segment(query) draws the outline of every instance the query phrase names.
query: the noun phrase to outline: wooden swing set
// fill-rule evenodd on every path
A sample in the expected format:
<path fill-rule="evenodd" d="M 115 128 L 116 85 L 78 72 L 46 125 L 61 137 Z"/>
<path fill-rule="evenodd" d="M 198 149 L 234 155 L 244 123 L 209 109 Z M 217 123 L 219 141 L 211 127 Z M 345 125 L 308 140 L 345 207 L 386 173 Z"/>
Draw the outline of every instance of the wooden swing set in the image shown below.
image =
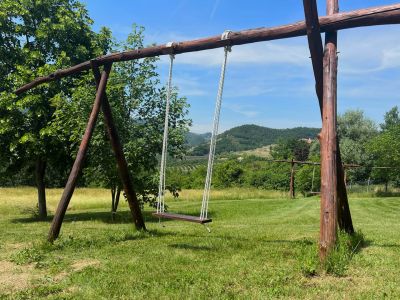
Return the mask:
<path fill-rule="evenodd" d="M 82 169 L 84 160 L 100 109 L 102 109 L 108 133 L 117 162 L 119 173 L 135 226 L 139 230 L 145 230 L 145 225 L 139 203 L 130 176 L 127 164 L 113 119 L 109 102 L 106 93 L 107 82 L 113 63 L 163 55 L 174 55 L 183 53 L 280 39 L 303 36 L 307 36 L 316 86 L 316 92 L 319 103 L 322 121 L 322 130 L 318 137 L 321 145 L 321 190 L 320 231 L 319 244 L 320 258 L 323 260 L 336 241 L 338 227 L 350 234 L 354 233 L 351 215 L 349 207 L 338 141 L 336 133 L 337 111 L 337 31 L 350 28 L 378 25 L 395 24 L 400 24 L 400 4 L 390 5 L 339 13 L 338 0 L 326 0 L 327 6 L 327 15 L 323 17 L 318 17 L 317 5 L 316 0 L 303 0 L 305 20 L 292 24 L 275 27 L 254 29 L 232 32 L 225 39 L 219 36 L 155 46 L 105 55 L 56 72 L 47 76 L 37 78 L 15 91 L 18 96 L 41 84 L 46 83 L 88 70 L 92 70 L 97 88 L 94 104 L 74 163 L 51 225 L 48 238 L 52 242 L 58 237 L 64 216 L 75 188 L 78 176 Z M 321 33 L 325 33 L 325 43 L 322 42 Z"/>

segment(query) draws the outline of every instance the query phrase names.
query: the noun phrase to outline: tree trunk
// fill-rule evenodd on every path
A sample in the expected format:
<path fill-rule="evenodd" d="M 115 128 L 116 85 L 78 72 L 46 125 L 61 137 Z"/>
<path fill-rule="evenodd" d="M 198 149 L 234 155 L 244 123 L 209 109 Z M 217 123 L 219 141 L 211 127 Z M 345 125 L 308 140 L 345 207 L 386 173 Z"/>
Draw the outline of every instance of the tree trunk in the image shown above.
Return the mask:
<path fill-rule="evenodd" d="M 385 185 L 385 193 L 389 192 L 388 191 L 388 183 L 386 180 Z"/>
<path fill-rule="evenodd" d="M 43 220 L 47 218 L 46 199 L 45 185 L 44 176 L 45 178 L 46 161 L 41 158 L 36 159 L 35 176 L 38 195 L 38 208 L 39 218 Z"/>
<path fill-rule="evenodd" d="M 111 187 L 112 201 L 112 209 L 111 211 L 112 215 L 112 219 L 114 222 L 115 215 L 117 211 L 120 198 L 121 188 L 122 187 L 117 186 L 112 188 Z"/>
<path fill-rule="evenodd" d="M 114 186 L 112 187 L 111 188 L 111 195 L 112 199 L 111 212 L 114 212 L 114 202 L 116 190 L 116 187 Z"/>

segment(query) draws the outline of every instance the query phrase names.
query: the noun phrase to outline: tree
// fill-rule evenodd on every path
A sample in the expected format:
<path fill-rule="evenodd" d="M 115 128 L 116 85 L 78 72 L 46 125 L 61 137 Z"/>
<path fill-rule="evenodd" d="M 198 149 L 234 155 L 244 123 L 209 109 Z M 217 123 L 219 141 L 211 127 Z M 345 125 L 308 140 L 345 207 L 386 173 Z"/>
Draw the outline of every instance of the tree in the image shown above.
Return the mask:
<path fill-rule="evenodd" d="M 271 155 L 272 155 L 274 159 L 293 159 L 301 161 L 307 160 L 309 153 L 310 149 L 310 145 L 306 141 L 297 139 L 279 139 L 276 145 L 272 147 L 271 151 Z"/>
<path fill-rule="evenodd" d="M 215 186 L 218 187 L 225 188 L 235 186 L 241 186 L 243 182 L 243 175 L 244 171 L 238 159 L 231 159 L 215 166 L 215 174 L 213 180 Z"/>
<path fill-rule="evenodd" d="M 388 168 L 377 168 L 373 170 L 373 176 L 377 181 L 385 184 L 385 191 L 387 192 L 389 181 L 399 181 L 400 155 L 400 143 L 399 139 L 400 135 L 400 118 L 397 106 L 386 113 L 384 117 L 385 122 L 381 124 L 382 132 L 368 143 L 367 148 L 374 162 L 375 166 L 382 167 L 390 167 Z"/>
<path fill-rule="evenodd" d="M 385 122 L 382 124 L 380 124 L 382 131 L 385 131 L 390 129 L 396 126 L 399 126 L 400 124 L 400 113 L 397 106 L 395 106 L 389 111 L 385 113 L 384 120 Z"/>
<path fill-rule="evenodd" d="M 66 147 L 58 140 L 53 137 L 50 125 L 54 114 L 57 109 L 57 104 L 55 100 L 59 98 L 61 93 L 63 97 L 68 97 L 68 89 L 75 79 L 69 79 L 44 85 L 19 97 L 14 96 L 11 92 L 18 87 L 36 77 L 53 72 L 57 69 L 76 64 L 93 56 L 95 35 L 90 28 L 92 21 L 83 5 L 74 0 L 44 0 L 40 1 L 22 0 L 17 1 L 9 0 L 2 0 L 0 4 L 0 22 L 3 41 L 0 45 L 0 71 L 3 81 L 0 85 L 0 141 L 3 158 L 8 166 L 7 171 L 18 170 L 18 166 L 34 166 L 34 174 L 38 191 L 38 200 L 39 216 L 44 219 L 47 215 L 45 191 L 45 178 L 46 166 L 50 164 L 66 167 L 58 162 L 67 156 Z"/>
<path fill-rule="evenodd" d="M 112 108 L 113 116 L 121 141 L 124 146 L 124 151 L 133 179 L 136 193 L 142 202 L 154 202 L 158 189 L 157 173 L 158 163 L 157 159 L 162 147 L 162 142 L 165 111 L 166 91 L 165 87 L 160 87 L 160 82 L 156 67 L 157 58 L 144 58 L 146 59 L 119 63 L 114 65 L 107 87 L 107 96 Z M 83 172 L 86 184 L 105 187 L 111 189 L 112 201 L 112 212 L 116 211 L 118 205 L 121 185 L 116 167 L 116 164 L 104 126 L 103 119 L 100 115 L 91 141 L 86 166 Z M 95 97 L 95 89 L 93 85 L 93 76 L 89 74 L 83 78 L 72 90 L 71 98 L 60 98 L 61 102 L 53 126 L 58 129 L 58 134 L 65 139 L 69 139 L 75 149 L 71 152 L 75 153 L 86 125 L 88 115 Z M 169 155 L 181 157 L 185 151 L 185 136 L 191 121 L 187 118 L 188 106 L 185 98 L 178 96 L 178 91 L 174 88 L 171 98 L 169 121 Z M 133 30 L 125 42 L 118 44 L 111 44 L 111 51 L 143 48 L 144 28 L 134 25 Z"/>
<path fill-rule="evenodd" d="M 343 163 L 353 163 L 362 165 L 365 167 L 349 170 L 348 177 L 354 180 L 366 180 L 371 172 L 372 161 L 369 153 L 366 149 L 366 146 L 369 141 L 378 134 L 376 124 L 371 120 L 365 117 L 363 112 L 360 110 L 350 110 L 341 115 L 338 116 L 338 126 L 337 130 L 340 143 L 340 147 Z"/>

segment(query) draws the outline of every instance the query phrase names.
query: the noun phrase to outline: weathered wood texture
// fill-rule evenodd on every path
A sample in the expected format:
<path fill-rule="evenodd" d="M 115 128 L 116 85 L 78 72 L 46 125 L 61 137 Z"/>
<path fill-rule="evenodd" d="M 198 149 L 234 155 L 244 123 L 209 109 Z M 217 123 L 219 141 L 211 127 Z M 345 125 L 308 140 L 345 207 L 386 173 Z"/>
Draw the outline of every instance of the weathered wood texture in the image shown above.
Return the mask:
<path fill-rule="evenodd" d="M 105 92 L 107 82 L 111 68 L 111 64 L 106 64 L 102 73 L 99 86 L 97 90 L 95 101 L 88 121 L 87 126 L 80 145 L 77 155 L 61 198 L 54 216 L 48 236 L 48 241 L 54 241 L 58 237 L 64 216 L 75 188 L 77 179 L 82 169 L 84 160 L 88 149 L 89 143 L 93 133 L 101 105 L 103 96 Z"/>
<path fill-rule="evenodd" d="M 345 179 L 344 169 L 345 167 L 350 168 L 354 168 L 361 167 L 360 165 L 352 164 L 347 165 L 342 163 L 340 149 L 339 144 L 339 140 L 337 137 L 337 162 L 336 166 L 337 178 L 337 186 L 338 208 L 337 206 L 338 212 L 338 221 L 339 229 L 351 234 L 355 232 L 348 200 L 346 178 Z"/>
<path fill-rule="evenodd" d="M 320 223 L 320 233 L 319 254 L 321 260 L 325 260 L 329 252 L 335 244 L 337 236 L 338 210 L 337 193 L 337 142 L 336 129 L 337 113 L 336 109 L 337 99 L 337 31 L 328 31 L 325 35 L 325 44 L 323 64 L 323 103 L 322 128 L 320 136 L 321 150 L 321 200 Z M 335 14 L 338 10 L 337 0 L 327 0 L 327 15 Z"/>
<path fill-rule="evenodd" d="M 253 29 L 230 33 L 228 40 L 222 40 L 220 35 L 212 37 L 189 41 L 174 43 L 173 50 L 175 54 L 204 50 L 218 48 L 228 45 L 238 45 L 271 40 L 302 36 L 307 34 L 306 22 L 302 21 L 296 23 L 277 27 Z M 320 30 L 322 32 L 358 27 L 377 25 L 394 24 L 400 23 L 400 4 L 391 5 L 359 10 L 338 14 L 330 15 L 319 18 Z M 169 46 L 165 45 L 161 45 L 151 47 L 110 54 L 94 59 L 98 65 L 103 65 L 109 63 L 170 54 L 171 50 Z M 43 83 L 50 82 L 54 80 L 86 70 L 90 70 L 91 66 L 90 60 L 69 68 L 61 70 L 44 77 L 39 77 L 15 91 L 17 95 L 33 88 Z"/>
<path fill-rule="evenodd" d="M 294 199 L 295 197 L 295 163 L 293 159 L 291 161 L 291 168 L 290 181 L 290 185 L 289 194 L 290 198 Z"/>
<path fill-rule="evenodd" d="M 322 39 L 320 33 L 320 29 L 317 6 L 316 0 L 303 0 L 303 2 L 307 31 L 308 42 L 309 46 L 316 85 L 316 92 L 320 106 L 321 116 L 322 118 L 323 98 L 323 48 Z M 340 152 L 339 142 L 337 138 L 337 166 L 336 164 L 337 172 L 337 194 L 339 203 L 338 208 L 338 222 L 340 229 L 350 233 L 354 233 L 354 229 L 349 206 L 345 181 L 343 173 L 343 169 Z"/>
<path fill-rule="evenodd" d="M 303 4 L 305 16 L 305 20 L 307 31 L 307 35 L 313 70 L 315 81 L 315 86 L 317 97 L 318 97 L 321 115 L 322 117 L 323 97 L 323 45 L 321 36 L 320 31 L 320 27 L 317 6 L 316 0 L 303 0 Z"/>
<path fill-rule="evenodd" d="M 190 222 L 202 224 L 208 223 L 212 222 L 212 219 L 203 219 L 199 217 L 195 216 L 178 214 L 174 213 L 169 213 L 163 212 L 161 213 L 155 213 L 151 214 L 153 215 L 160 218 L 177 220 Z"/>
<path fill-rule="evenodd" d="M 131 178 L 129 172 L 128 165 L 124 154 L 122 145 L 113 120 L 111 108 L 108 100 L 106 92 L 104 92 L 101 105 L 105 120 L 105 123 L 113 151 L 117 161 L 118 171 L 123 187 L 131 213 L 136 229 L 140 230 L 144 230 L 146 229 L 139 203 L 136 193 L 133 186 Z M 93 66 L 93 71 L 96 83 L 99 90 L 101 83 L 101 75 L 99 70 L 97 66 Z"/>

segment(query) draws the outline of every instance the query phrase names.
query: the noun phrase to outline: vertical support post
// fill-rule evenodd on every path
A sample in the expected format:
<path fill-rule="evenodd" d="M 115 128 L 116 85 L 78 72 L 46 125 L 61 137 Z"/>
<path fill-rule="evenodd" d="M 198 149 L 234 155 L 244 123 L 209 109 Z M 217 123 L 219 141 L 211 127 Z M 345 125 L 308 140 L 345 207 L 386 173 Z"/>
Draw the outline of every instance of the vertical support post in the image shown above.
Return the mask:
<path fill-rule="evenodd" d="M 75 188 L 77 179 L 82 169 L 85 156 L 86 156 L 90 140 L 92 136 L 95 126 L 100 109 L 102 101 L 106 88 L 107 81 L 111 70 L 111 65 L 106 65 L 101 75 L 100 83 L 96 93 L 96 97 L 94 103 L 87 125 L 86 129 L 81 142 L 77 155 L 61 198 L 54 216 L 48 236 L 48 241 L 53 241 L 58 238 L 61 227 L 66 211 Z"/>
<path fill-rule="evenodd" d="M 122 145 L 117 131 L 113 120 L 111 108 L 106 94 L 104 91 L 102 99 L 102 110 L 104 115 L 105 123 L 110 140 L 113 151 L 117 161 L 118 171 L 128 203 L 135 226 L 137 230 L 146 230 L 145 224 L 135 190 L 134 190 L 130 176 L 127 162 L 124 154 Z M 92 68 L 96 83 L 99 90 L 101 86 L 101 78 L 100 69 L 92 63 Z"/>
<path fill-rule="evenodd" d="M 295 166 L 294 159 L 292 159 L 291 162 L 291 166 L 290 183 L 290 190 L 289 195 L 291 199 L 294 199 L 295 197 Z"/>
<path fill-rule="evenodd" d="M 320 223 L 320 236 L 319 253 L 321 261 L 325 260 L 329 252 L 335 244 L 337 236 L 338 208 L 337 197 L 337 170 L 336 166 L 337 160 L 337 137 L 336 133 L 337 123 L 337 45 L 337 31 L 328 31 L 325 36 L 325 46 L 323 64 L 323 100 L 322 129 L 319 136 L 321 145 L 321 200 Z M 338 0 L 327 0 L 327 16 L 338 12 Z"/>
<path fill-rule="evenodd" d="M 323 101 L 323 56 L 324 56 L 318 16 L 318 13 L 316 0 L 303 0 L 308 41 L 316 85 L 316 91 L 319 102 L 321 113 L 321 117 L 322 119 Z M 340 151 L 339 140 L 336 140 L 337 154 L 337 162 L 336 166 L 337 172 L 337 187 L 338 209 L 338 220 L 339 228 L 350 234 L 354 233 L 353 225 L 348 200 Z M 338 6 L 336 2 L 336 13 L 338 10 Z M 334 13 L 335 9 L 330 12 Z M 331 3 L 327 5 L 330 7 Z"/>

